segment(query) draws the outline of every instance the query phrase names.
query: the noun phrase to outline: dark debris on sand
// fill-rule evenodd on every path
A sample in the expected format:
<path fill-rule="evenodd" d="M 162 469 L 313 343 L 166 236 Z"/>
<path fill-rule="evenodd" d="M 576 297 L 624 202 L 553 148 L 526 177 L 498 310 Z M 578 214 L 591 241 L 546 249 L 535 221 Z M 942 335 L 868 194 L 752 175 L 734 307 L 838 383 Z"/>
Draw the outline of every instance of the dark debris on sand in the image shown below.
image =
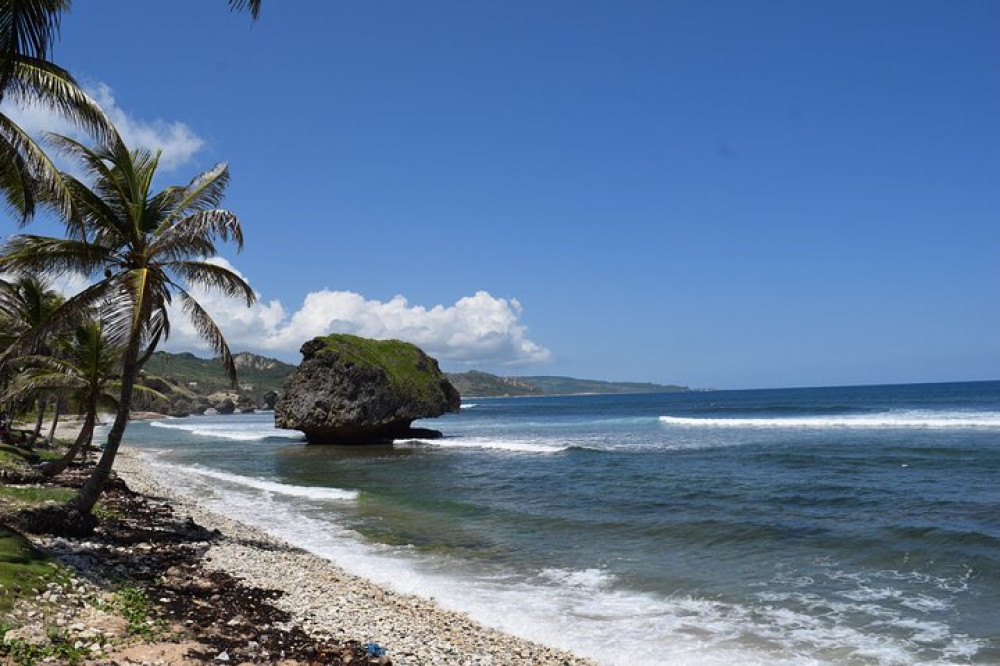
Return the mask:
<path fill-rule="evenodd" d="M 370 654 L 379 651 L 355 641 L 336 643 L 314 639 L 297 626 L 290 624 L 291 615 L 273 605 L 283 592 L 252 587 L 226 573 L 206 568 L 203 559 L 211 543 L 222 537 L 218 531 L 205 529 L 191 520 L 178 518 L 169 504 L 134 493 L 120 480 L 115 480 L 107 489 L 102 499 L 104 517 L 93 535 L 76 540 L 59 540 L 72 550 L 74 564 L 83 564 L 83 575 L 124 583 L 142 590 L 162 620 L 180 627 L 206 649 L 191 652 L 188 658 L 218 664 L 222 655 L 232 663 L 275 663 L 281 659 L 313 665 L 385 666 L 392 663 L 388 657 Z"/>

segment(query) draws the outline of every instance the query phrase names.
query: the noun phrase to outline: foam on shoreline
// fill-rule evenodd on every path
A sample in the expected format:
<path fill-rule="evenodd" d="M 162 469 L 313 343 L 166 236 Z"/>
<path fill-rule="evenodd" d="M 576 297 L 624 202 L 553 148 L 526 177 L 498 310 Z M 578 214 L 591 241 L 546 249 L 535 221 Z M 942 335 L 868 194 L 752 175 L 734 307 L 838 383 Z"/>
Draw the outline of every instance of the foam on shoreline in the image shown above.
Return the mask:
<path fill-rule="evenodd" d="M 377 642 L 389 649 L 394 664 L 401 666 L 435 663 L 592 666 L 594 662 L 566 652 L 553 649 L 482 625 L 463 614 L 441 608 L 432 600 L 391 591 L 368 580 L 348 573 L 330 561 L 302 550 L 254 527 L 215 513 L 193 499 L 163 486 L 143 470 L 142 456 L 134 450 L 122 449 L 114 468 L 131 488 L 137 492 L 170 500 L 176 512 L 189 516 L 203 526 L 220 531 L 223 536 L 206 554 L 210 566 L 224 570 L 260 587 L 281 590 L 286 593 L 278 602 L 308 633 L 335 638 L 354 637 Z"/>

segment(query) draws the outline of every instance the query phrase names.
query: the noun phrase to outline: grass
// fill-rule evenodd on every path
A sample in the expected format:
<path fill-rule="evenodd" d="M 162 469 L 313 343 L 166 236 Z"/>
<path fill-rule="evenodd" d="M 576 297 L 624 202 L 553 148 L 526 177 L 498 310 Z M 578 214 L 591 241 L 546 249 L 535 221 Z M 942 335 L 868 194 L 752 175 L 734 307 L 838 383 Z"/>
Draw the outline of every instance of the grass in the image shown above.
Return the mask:
<path fill-rule="evenodd" d="M 21 467 L 41 461 L 52 461 L 60 459 L 63 455 L 63 451 L 56 449 L 40 449 L 28 450 L 8 444 L 0 444 L 0 467 Z"/>
<path fill-rule="evenodd" d="M 8 444 L 0 444 L 0 467 L 10 468 L 23 467 L 28 464 L 37 462 L 39 459 L 37 452 L 27 450 Z"/>
<path fill-rule="evenodd" d="M 7 616 L 16 600 L 34 595 L 36 589 L 40 589 L 60 575 L 60 569 L 52 560 L 36 549 L 20 535 L 0 525 L 0 617 Z"/>
<path fill-rule="evenodd" d="M 440 399 L 442 391 L 439 377 L 432 373 L 433 361 L 424 355 L 420 349 L 414 345 L 397 340 L 374 340 L 346 334 L 334 334 L 322 338 L 329 352 L 337 353 L 345 360 L 358 366 L 380 368 L 384 370 L 393 389 L 401 395 L 413 400 L 435 402 Z"/>
<path fill-rule="evenodd" d="M 0 497 L 6 508 L 13 510 L 20 510 L 37 506 L 49 502 L 64 503 L 68 501 L 74 496 L 76 491 L 72 489 L 60 487 L 7 486 L 0 486 Z"/>

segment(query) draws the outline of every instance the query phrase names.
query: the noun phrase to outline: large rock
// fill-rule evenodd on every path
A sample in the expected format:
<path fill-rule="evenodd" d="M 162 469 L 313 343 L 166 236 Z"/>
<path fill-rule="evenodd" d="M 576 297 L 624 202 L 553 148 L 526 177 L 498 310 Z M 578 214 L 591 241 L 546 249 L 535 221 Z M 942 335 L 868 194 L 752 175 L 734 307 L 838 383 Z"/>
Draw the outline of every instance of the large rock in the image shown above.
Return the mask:
<path fill-rule="evenodd" d="M 437 362 L 414 345 L 396 340 L 378 341 L 345 334 L 338 334 L 311 340 L 302 346 L 303 360 L 295 374 L 289 379 L 281 396 L 275 405 L 275 422 L 278 427 L 303 431 L 309 443 L 359 444 L 381 442 L 413 436 L 427 437 L 435 431 L 411 431 L 410 426 L 415 419 L 434 417 L 460 409 L 460 396 L 439 368 Z"/>

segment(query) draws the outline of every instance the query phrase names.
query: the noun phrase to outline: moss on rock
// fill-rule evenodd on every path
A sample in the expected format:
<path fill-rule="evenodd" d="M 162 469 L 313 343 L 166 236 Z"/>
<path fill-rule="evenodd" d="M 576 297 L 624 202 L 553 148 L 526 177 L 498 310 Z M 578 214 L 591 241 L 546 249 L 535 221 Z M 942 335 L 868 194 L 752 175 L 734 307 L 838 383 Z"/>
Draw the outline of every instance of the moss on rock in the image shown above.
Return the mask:
<path fill-rule="evenodd" d="M 434 371 L 438 371 L 437 363 L 415 345 L 397 340 L 375 340 L 347 334 L 334 334 L 321 338 L 326 348 L 319 353 L 336 353 L 346 361 L 362 367 L 383 370 L 393 390 L 403 397 L 418 402 L 434 401 L 441 395 L 440 378 Z"/>

